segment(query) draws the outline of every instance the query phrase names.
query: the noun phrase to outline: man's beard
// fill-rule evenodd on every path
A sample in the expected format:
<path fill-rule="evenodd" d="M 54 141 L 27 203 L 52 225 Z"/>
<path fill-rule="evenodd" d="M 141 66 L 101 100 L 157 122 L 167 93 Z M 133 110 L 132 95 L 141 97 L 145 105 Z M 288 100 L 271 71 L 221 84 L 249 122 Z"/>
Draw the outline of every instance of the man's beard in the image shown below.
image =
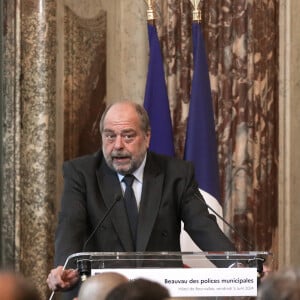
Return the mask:
<path fill-rule="evenodd" d="M 110 155 L 106 155 L 104 152 L 104 156 L 106 160 L 108 166 L 114 171 L 122 175 L 131 174 L 138 169 L 141 164 L 143 160 L 144 155 L 142 154 L 137 157 L 134 158 L 131 154 L 123 151 L 113 151 Z M 118 161 L 116 160 L 121 160 L 123 159 L 127 161 L 123 163 L 121 162 L 123 161 Z"/>

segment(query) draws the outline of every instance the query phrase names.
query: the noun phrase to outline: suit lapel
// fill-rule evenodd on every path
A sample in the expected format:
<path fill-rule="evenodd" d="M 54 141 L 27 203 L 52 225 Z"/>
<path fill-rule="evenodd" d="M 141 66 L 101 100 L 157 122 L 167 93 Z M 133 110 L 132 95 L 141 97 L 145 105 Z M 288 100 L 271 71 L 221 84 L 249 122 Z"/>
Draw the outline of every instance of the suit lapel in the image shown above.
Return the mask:
<path fill-rule="evenodd" d="M 157 216 L 162 196 L 163 184 L 164 178 L 164 174 L 160 170 L 159 166 L 151 159 L 151 155 L 149 152 L 145 166 L 143 182 L 142 194 L 139 212 L 139 218 L 137 236 L 136 250 L 141 252 L 145 251 Z"/>
<path fill-rule="evenodd" d="M 100 164 L 100 167 L 96 171 L 97 181 L 107 209 L 111 206 L 113 202 L 116 198 L 116 196 L 122 196 L 122 193 L 119 181 L 116 173 L 111 170 L 107 165 L 103 159 Z M 130 252 L 134 250 L 133 242 L 131 238 L 131 234 L 127 215 L 126 210 L 123 199 L 117 202 L 115 206 L 112 210 L 109 217 L 112 221 L 114 227 L 125 250 Z"/>

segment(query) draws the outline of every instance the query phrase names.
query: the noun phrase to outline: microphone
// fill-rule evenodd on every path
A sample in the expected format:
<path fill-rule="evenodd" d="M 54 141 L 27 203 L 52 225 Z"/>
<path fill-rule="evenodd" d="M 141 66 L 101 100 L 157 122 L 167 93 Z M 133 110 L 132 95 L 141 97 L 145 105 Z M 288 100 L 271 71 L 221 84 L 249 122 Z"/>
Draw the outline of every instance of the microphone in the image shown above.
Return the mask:
<path fill-rule="evenodd" d="M 106 212 L 102 218 L 103 219 L 100 219 L 98 223 L 94 229 L 85 242 L 83 248 L 82 247 L 82 251 L 83 253 L 85 249 L 88 244 L 92 238 L 95 234 L 99 227 L 102 225 L 109 215 L 113 208 L 116 204 L 116 203 L 122 199 L 122 196 L 117 194 L 116 194 L 114 198 L 114 200 L 110 207 L 108 208 Z"/>
<path fill-rule="evenodd" d="M 253 245 L 239 232 L 236 228 L 229 223 L 219 214 L 209 205 L 206 202 L 203 197 L 199 195 L 199 194 L 195 192 L 194 194 L 197 198 L 198 199 L 209 209 L 224 223 L 234 232 L 247 244 L 250 249 L 252 249 Z"/>
<path fill-rule="evenodd" d="M 200 195 L 195 192 L 194 194 L 196 197 L 198 199 L 209 209 L 223 222 L 234 232 L 247 244 L 250 249 L 254 248 L 253 247 L 253 246 L 237 229 L 229 223 L 219 214 L 209 205 L 208 205 L 204 199 L 200 193 Z M 261 278 L 263 275 L 263 264 L 265 260 L 263 257 L 256 257 L 256 259 L 250 260 L 247 262 L 250 267 L 254 265 L 255 264 L 257 268 L 257 271 L 258 285 L 260 284 Z"/>
<path fill-rule="evenodd" d="M 110 207 L 109 207 L 104 215 L 99 221 L 94 229 L 85 242 L 82 249 L 82 252 L 84 252 L 87 246 L 90 241 L 94 236 L 99 227 L 101 226 L 110 214 L 116 203 L 122 199 L 122 196 L 117 194 L 116 196 L 115 194 L 114 200 Z M 81 259 L 77 260 L 77 268 L 80 278 L 81 282 L 85 281 L 90 275 L 91 273 L 91 263 L 89 259 Z"/>

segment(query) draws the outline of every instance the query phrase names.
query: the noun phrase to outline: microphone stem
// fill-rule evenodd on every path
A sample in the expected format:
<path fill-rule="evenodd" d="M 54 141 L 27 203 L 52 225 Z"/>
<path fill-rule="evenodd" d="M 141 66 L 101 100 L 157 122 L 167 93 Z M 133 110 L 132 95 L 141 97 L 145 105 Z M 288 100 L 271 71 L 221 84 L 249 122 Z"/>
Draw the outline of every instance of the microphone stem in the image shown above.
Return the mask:
<path fill-rule="evenodd" d="M 113 208 L 116 204 L 122 197 L 120 196 L 116 196 L 114 201 L 110 207 L 108 209 L 101 220 L 100 221 L 96 226 L 93 231 L 89 236 L 87 240 L 86 240 L 82 249 L 82 251 L 83 253 L 87 245 L 98 229 L 101 226 L 108 216 Z"/>
<path fill-rule="evenodd" d="M 221 220 L 234 232 L 251 248 L 252 248 L 252 244 L 250 243 L 249 242 L 239 231 L 228 222 L 219 214 L 208 204 L 206 202 L 203 198 L 196 193 L 195 192 L 196 197 L 202 201 L 207 207 L 209 209 Z"/>

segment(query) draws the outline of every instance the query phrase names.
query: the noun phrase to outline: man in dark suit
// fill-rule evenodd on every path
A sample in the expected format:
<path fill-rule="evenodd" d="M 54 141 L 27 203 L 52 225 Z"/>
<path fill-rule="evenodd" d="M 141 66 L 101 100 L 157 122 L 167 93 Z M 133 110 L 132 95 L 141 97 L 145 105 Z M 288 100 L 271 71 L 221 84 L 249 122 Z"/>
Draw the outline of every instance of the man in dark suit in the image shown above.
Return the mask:
<path fill-rule="evenodd" d="M 233 251 L 234 247 L 219 228 L 214 218 L 210 215 L 199 191 L 194 176 L 194 169 L 191 163 L 170 157 L 162 156 L 148 151 L 151 132 L 147 114 L 142 106 L 128 101 L 122 101 L 109 106 L 103 114 L 100 124 L 100 130 L 102 138 L 102 150 L 93 155 L 83 157 L 64 163 L 64 188 L 56 238 L 55 261 L 57 267 L 50 272 L 47 282 L 52 290 L 67 289 L 73 286 L 78 280 L 77 271 L 63 270 L 62 266 L 69 254 L 84 251 L 180 251 L 180 241 L 181 221 L 184 222 L 185 229 L 200 248 L 206 251 Z M 123 181 L 123 177 L 129 174 L 134 175 L 133 188 L 138 209 L 138 219 L 135 232 L 131 229 L 126 206 L 123 200 L 117 201 L 106 220 L 83 248 L 91 233 L 113 202 L 124 193 L 126 186 Z"/>

